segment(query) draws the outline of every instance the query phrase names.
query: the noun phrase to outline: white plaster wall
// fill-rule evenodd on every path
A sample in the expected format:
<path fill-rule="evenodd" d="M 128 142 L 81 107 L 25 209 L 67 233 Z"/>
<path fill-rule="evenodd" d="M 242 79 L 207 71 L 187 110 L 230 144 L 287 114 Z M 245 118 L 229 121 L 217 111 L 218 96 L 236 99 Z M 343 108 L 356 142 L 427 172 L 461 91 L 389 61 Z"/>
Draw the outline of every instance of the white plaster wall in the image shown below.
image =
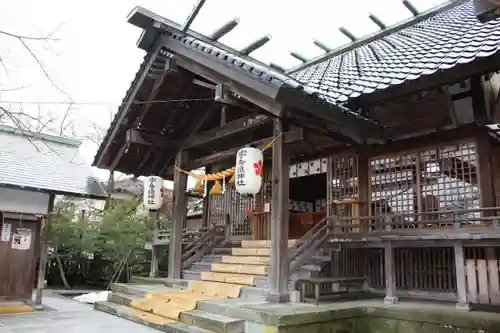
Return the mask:
<path fill-rule="evenodd" d="M 35 214 L 48 214 L 49 194 L 45 193 L 27 191 L 15 189 L 0 188 L 0 211 L 16 213 Z"/>

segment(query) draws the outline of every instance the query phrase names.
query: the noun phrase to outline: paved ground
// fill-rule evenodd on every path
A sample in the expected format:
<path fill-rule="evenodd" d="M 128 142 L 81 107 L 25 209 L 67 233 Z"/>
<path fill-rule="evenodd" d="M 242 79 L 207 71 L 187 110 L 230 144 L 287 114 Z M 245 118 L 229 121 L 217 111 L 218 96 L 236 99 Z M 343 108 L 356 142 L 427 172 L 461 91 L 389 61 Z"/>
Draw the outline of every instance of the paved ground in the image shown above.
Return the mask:
<path fill-rule="evenodd" d="M 0 333 L 6 333 L 102 333 L 153 333 L 159 331 L 104 313 L 93 310 L 92 306 L 79 303 L 68 298 L 54 295 L 45 295 L 43 304 L 55 310 L 15 315 L 0 315 Z"/>

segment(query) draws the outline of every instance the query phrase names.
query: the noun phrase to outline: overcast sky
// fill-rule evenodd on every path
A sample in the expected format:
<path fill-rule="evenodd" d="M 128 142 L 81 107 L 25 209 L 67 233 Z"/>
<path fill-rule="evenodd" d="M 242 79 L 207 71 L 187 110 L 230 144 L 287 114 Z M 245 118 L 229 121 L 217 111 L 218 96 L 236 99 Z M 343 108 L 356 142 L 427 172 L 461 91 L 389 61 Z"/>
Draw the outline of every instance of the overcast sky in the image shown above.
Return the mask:
<path fill-rule="evenodd" d="M 183 22 L 193 7 L 195 0 L 90 0 L 83 1 L 66 0 L 1 0 L 0 5 L 0 31 L 35 37 L 44 36 L 53 32 L 56 41 L 43 42 L 35 40 L 25 42 L 43 65 L 53 82 L 49 81 L 36 61 L 19 40 L 0 34 L 0 56 L 6 68 L 0 66 L 0 104 L 15 110 L 22 106 L 24 111 L 60 121 L 70 99 L 75 102 L 66 123 L 73 122 L 72 133 L 80 138 L 95 134 L 92 124 L 102 128 L 107 128 L 138 68 L 145 53 L 135 47 L 141 31 L 125 21 L 129 13 L 135 6 L 141 6 L 177 22 Z M 240 17 L 240 25 L 220 41 L 237 49 L 268 33 L 272 36 L 271 42 L 251 55 L 264 63 L 274 62 L 288 69 L 299 62 L 287 54 L 293 50 L 307 57 L 314 57 L 322 52 L 311 42 L 317 38 L 330 47 L 340 46 L 348 42 L 347 38 L 338 32 L 338 27 L 343 26 L 359 37 L 377 31 L 377 26 L 368 19 L 369 13 L 373 13 L 389 26 L 410 17 L 410 13 L 399 0 L 310 0 L 306 1 L 264 0 L 208 0 L 191 28 L 207 35 L 232 18 Z M 98 147 L 87 139 L 80 151 L 90 165 Z M 412 0 L 414 4 L 421 12 L 445 1 L 441 0 Z M 98 172 L 100 176 L 105 177 L 105 172 Z"/>

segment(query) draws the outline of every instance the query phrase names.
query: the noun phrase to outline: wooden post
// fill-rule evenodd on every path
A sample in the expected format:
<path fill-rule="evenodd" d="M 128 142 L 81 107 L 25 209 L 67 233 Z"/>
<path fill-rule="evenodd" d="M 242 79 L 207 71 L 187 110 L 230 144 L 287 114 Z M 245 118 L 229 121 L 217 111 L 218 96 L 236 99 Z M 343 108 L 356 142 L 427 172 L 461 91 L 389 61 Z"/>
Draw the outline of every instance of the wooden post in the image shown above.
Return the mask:
<path fill-rule="evenodd" d="M 481 207 L 494 207 L 495 203 L 493 181 L 493 174 L 491 162 L 491 144 L 487 135 L 485 134 L 477 137 L 476 142 L 477 173 Z M 487 216 L 496 212 L 492 212 L 488 214 L 483 214 Z"/>
<path fill-rule="evenodd" d="M 284 132 L 283 119 L 276 118 L 274 121 L 274 133 L 275 137 L 279 135 L 272 148 L 272 191 L 271 214 L 271 258 L 269 276 L 268 274 L 270 288 L 269 293 L 266 298 L 267 302 L 280 303 L 290 302 L 290 297 L 288 293 L 289 268 L 288 253 L 288 234 L 289 222 L 288 215 L 289 185 L 289 169 L 290 157 L 284 146 L 284 138 L 282 134 Z"/>
<path fill-rule="evenodd" d="M 187 208 L 186 192 L 187 186 L 187 175 L 176 168 L 174 172 L 174 220 L 171 228 L 169 250 L 169 263 L 168 278 L 177 279 L 181 278 L 182 266 L 182 227 L 186 218 Z M 186 161 L 187 157 L 187 152 L 179 151 L 176 156 L 175 167 L 182 168 Z"/>
<path fill-rule="evenodd" d="M 358 214 L 361 216 L 366 216 L 370 215 L 371 206 L 370 189 L 371 184 L 370 173 L 370 161 L 368 152 L 365 146 L 358 152 L 358 168 L 357 172 L 359 191 L 358 189 L 359 206 L 359 210 Z M 369 220 L 361 220 L 359 221 L 362 233 L 365 233 L 369 231 Z"/>
<path fill-rule="evenodd" d="M 394 304 L 398 302 L 398 299 L 396 295 L 396 284 L 395 271 L 394 254 L 393 247 L 392 243 L 388 242 L 384 244 L 384 255 L 385 277 L 386 295 L 384 299 L 384 304 Z"/>
<path fill-rule="evenodd" d="M 40 249 L 39 258 L 39 267 L 37 279 L 37 284 L 36 289 L 34 294 L 33 301 L 35 309 L 41 309 L 42 307 L 43 290 L 45 286 L 46 269 L 48 258 L 48 247 L 50 227 L 51 216 L 53 212 L 55 198 L 55 194 L 50 194 L 49 198 L 48 209 L 48 213 L 42 221 L 43 225 L 42 225 L 40 238 L 41 242 L 39 249 Z"/>
<path fill-rule="evenodd" d="M 158 277 L 159 263 L 159 252 L 158 245 L 155 245 L 156 241 L 158 241 L 159 235 L 159 213 L 157 212 L 150 211 L 149 213 L 151 220 L 152 218 L 153 229 L 153 233 L 152 250 L 151 248 L 152 253 L 150 269 L 150 278 L 154 278 Z"/>
<path fill-rule="evenodd" d="M 464 310 L 470 310 L 470 306 L 468 301 L 465 263 L 463 243 L 460 241 L 456 241 L 453 245 L 454 250 L 456 279 L 457 293 L 457 299 L 456 308 Z"/>

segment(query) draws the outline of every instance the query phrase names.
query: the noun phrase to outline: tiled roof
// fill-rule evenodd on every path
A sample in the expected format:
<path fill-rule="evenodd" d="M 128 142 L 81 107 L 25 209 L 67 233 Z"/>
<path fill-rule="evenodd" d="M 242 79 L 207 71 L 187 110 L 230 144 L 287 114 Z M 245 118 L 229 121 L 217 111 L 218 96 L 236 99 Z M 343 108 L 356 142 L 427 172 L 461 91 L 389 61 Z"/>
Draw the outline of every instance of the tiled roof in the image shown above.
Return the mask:
<path fill-rule="evenodd" d="M 449 6 L 422 20 L 415 19 L 414 24 L 404 25 L 398 30 L 386 35 L 382 35 L 358 46 L 337 52 L 321 61 L 312 64 L 292 73 L 291 76 L 307 86 L 316 89 L 321 93 L 331 98 L 333 102 L 341 102 L 406 82 L 443 70 L 449 69 L 459 64 L 472 62 L 477 58 L 490 56 L 496 53 L 500 46 L 500 19 L 484 23 L 479 22 L 475 15 L 472 0 L 457 1 L 455 5 Z"/>
<path fill-rule="evenodd" d="M 29 132 L 6 126 L 0 125 L 0 186 L 19 187 L 44 191 L 49 191 L 62 194 L 100 198 L 107 198 L 106 192 L 99 180 L 93 176 L 91 168 L 79 157 L 78 150 L 81 142 L 66 138 Z"/>

